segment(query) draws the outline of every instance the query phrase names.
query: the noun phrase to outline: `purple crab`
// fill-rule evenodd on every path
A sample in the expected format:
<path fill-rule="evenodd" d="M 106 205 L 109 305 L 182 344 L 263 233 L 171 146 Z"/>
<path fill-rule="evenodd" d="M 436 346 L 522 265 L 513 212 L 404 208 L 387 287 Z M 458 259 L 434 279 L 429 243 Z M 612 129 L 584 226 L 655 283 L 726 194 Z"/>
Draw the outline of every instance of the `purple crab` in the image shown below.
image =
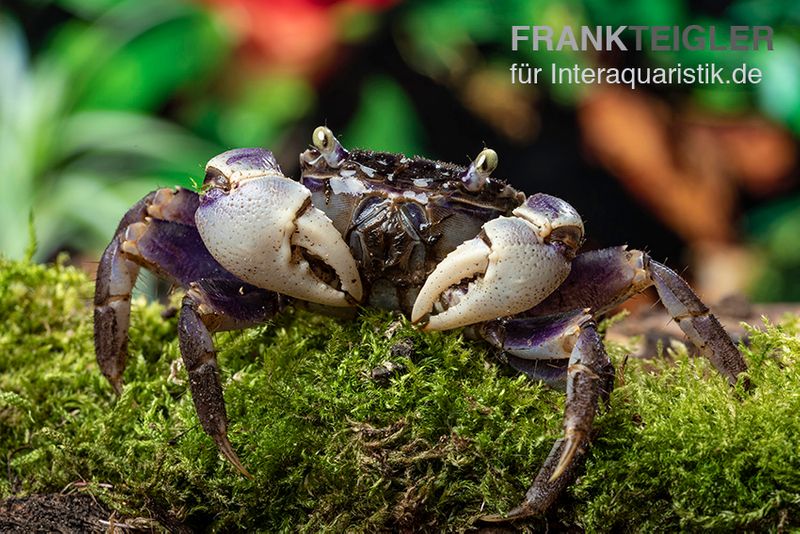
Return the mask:
<path fill-rule="evenodd" d="M 504 515 L 485 516 L 486 521 L 506 521 L 544 513 L 577 475 L 579 458 L 585 454 L 599 400 L 608 398 L 614 385 L 614 370 L 596 327 L 595 319 L 651 285 L 690 340 L 732 385 L 747 368 L 740 353 L 714 316 L 679 275 L 641 251 L 617 247 L 580 253 L 585 229 L 579 213 L 565 201 L 543 193 L 527 196 L 491 176 L 499 160 L 494 150 L 484 149 L 467 167 L 415 157 L 364 150 L 346 150 L 325 126 L 313 131 L 312 145 L 300 155 L 300 181 L 285 177 L 271 152 L 262 148 L 234 149 L 209 160 L 200 194 L 179 187 L 153 191 L 127 211 L 99 264 L 95 295 L 95 348 L 100 369 L 119 394 L 126 364 L 131 292 L 141 266 L 185 289 L 179 320 L 179 343 L 199 421 L 225 457 L 243 474 L 250 476 L 227 438 L 227 417 L 211 333 L 248 327 L 268 321 L 287 306 L 303 306 L 322 312 L 369 306 L 400 311 L 423 330 L 464 329 L 503 351 L 511 366 L 531 377 L 566 391 L 563 437 L 555 443 L 521 505 Z"/>

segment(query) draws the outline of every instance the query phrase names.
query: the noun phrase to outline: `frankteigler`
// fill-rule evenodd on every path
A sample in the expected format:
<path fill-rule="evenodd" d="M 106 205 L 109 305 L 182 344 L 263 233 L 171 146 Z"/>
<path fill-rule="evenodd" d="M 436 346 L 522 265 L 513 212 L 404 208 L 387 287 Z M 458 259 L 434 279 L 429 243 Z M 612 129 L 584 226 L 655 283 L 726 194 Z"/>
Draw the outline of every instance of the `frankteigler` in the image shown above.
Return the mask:
<path fill-rule="evenodd" d="M 619 50 L 623 51 L 632 50 L 672 51 L 683 50 L 773 50 L 773 29 L 769 26 L 734 26 L 724 29 L 713 26 L 704 27 L 699 25 L 679 26 L 642 26 L 638 25 L 620 26 L 564 26 L 558 31 L 547 25 L 522 26 L 513 25 L 511 38 L 512 50 L 517 51 L 520 46 L 530 46 L 532 51 L 546 50 L 601 51 Z"/>

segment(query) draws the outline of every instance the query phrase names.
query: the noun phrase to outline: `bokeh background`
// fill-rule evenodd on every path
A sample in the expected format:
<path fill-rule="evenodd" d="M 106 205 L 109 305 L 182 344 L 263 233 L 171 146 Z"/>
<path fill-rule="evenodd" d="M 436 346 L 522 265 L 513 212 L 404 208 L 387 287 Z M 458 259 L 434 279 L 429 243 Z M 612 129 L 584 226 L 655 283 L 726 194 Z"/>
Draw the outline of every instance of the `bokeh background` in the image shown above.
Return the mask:
<path fill-rule="evenodd" d="M 800 2 L 631 0 L 534 1 L 397 0 L 3 0 L 0 17 L 0 253 L 14 259 L 26 255 L 31 217 L 39 243 L 34 259 L 47 262 L 63 251 L 90 271 L 124 211 L 156 186 L 192 186 L 201 179 L 205 160 L 231 147 L 266 146 L 275 152 L 287 175 L 296 175 L 298 154 L 308 144 L 313 127 L 327 123 L 346 145 L 398 151 L 466 164 L 486 144 L 500 153 L 499 176 L 528 192 L 544 191 L 567 199 L 585 216 L 590 248 L 627 243 L 684 270 L 711 302 L 737 291 L 762 301 L 800 301 L 800 174 L 797 167 L 800 130 Z M 770 25 L 775 30 L 773 52 L 653 52 L 595 53 L 510 51 L 510 27 L 515 24 L 566 25 Z M 763 69 L 763 82 L 756 86 L 663 86 L 642 88 L 510 85 L 508 67 L 515 62 L 624 66 L 669 66 L 711 61 L 730 69 L 743 63 Z"/>

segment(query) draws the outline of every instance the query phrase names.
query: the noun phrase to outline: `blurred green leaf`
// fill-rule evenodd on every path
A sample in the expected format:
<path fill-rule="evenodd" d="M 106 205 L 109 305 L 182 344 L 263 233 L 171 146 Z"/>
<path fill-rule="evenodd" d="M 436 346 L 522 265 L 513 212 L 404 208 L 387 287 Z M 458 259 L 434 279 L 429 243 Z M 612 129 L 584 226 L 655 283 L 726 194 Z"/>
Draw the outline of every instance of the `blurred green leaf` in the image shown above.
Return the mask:
<path fill-rule="evenodd" d="M 305 115 L 311 108 L 315 101 L 315 93 L 308 81 L 297 76 L 276 74 L 252 80 L 244 87 L 236 100 L 221 110 L 219 119 L 218 136 L 227 147 L 272 145 L 289 125 Z"/>
<path fill-rule="evenodd" d="M 760 0 L 739 0 L 732 3 L 728 10 L 728 14 L 735 23 L 751 25 L 768 25 L 777 26 L 788 23 L 796 23 L 800 22 L 800 4 L 793 0 L 782 0 L 767 2 Z"/>
<path fill-rule="evenodd" d="M 155 166 L 162 170 L 191 169 L 197 166 L 202 174 L 201 164 L 219 151 L 219 146 L 201 140 L 178 126 L 157 118 L 130 112 L 112 111 L 77 112 L 63 121 L 59 134 L 63 141 L 52 155 L 59 161 L 72 161 L 71 166 L 89 166 L 92 160 L 110 154 L 116 158 L 133 157 L 133 167 L 128 166 L 127 171 L 145 166 Z"/>
<path fill-rule="evenodd" d="M 128 0 L 56 0 L 56 3 L 66 10 L 76 14 L 84 18 L 94 18 L 114 7 L 124 3 Z"/>
<path fill-rule="evenodd" d="M 364 10 L 359 10 L 348 13 L 348 17 L 343 17 L 338 21 L 337 28 L 339 38 L 342 42 L 355 43 L 362 41 L 372 34 L 379 26 L 379 18 L 375 13 Z"/>
<path fill-rule="evenodd" d="M 46 167 L 46 156 L 53 141 L 42 132 L 50 132 L 58 121 L 65 81 L 57 70 L 31 69 L 28 63 L 28 53 L 23 36 L 14 22 L 0 15 L 0 159 L 3 163 L 2 185 L 5 193 L 0 196 L 0 250 L 11 257 L 18 258 L 23 256 L 27 242 L 26 227 L 37 175 Z"/>
<path fill-rule="evenodd" d="M 87 86 L 87 91 L 80 104 L 82 108 L 126 109 L 152 111 L 159 107 L 178 90 L 196 80 L 204 77 L 217 66 L 224 56 L 227 47 L 219 32 L 206 16 L 197 14 L 160 24 L 130 42 L 107 60 L 106 64 L 100 68 Z"/>
<path fill-rule="evenodd" d="M 584 0 L 583 2 L 594 24 L 618 26 L 642 25 L 651 26 L 664 26 L 681 25 L 685 23 L 687 10 L 686 3 L 682 0 L 650 0 L 646 1 L 636 0 Z"/>
<path fill-rule="evenodd" d="M 797 196 L 775 202 L 753 211 L 746 216 L 744 227 L 750 242 L 757 246 L 764 261 L 760 276 L 751 289 L 752 297 L 760 301 L 800 300 L 800 286 L 797 282 L 800 278 L 800 248 L 797 237 L 800 233 L 800 197 Z"/>
<path fill-rule="evenodd" d="M 428 74 L 437 76 L 453 70 L 457 71 L 466 67 L 467 57 L 477 43 L 499 39 L 500 24 L 497 18 L 500 10 L 485 2 L 449 0 L 438 1 L 412 4 L 403 13 L 401 24 L 404 36 L 400 43 L 402 47 L 408 48 L 408 57 L 419 69 Z"/>
<path fill-rule="evenodd" d="M 749 87 L 744 87 L 736 85 L 699 85 L 692 88 L 691 92 L 695 103 L 705 109 L 707 109 L 719 115 L 740 115 L 747 112 L 752 106 L 752 98 L 753 90 Z"/>
<path fill-rule="evenodd" d="M 196 12 L 195 8 L 186 5 L 181 2 L 164 2 L 160 5 L 154 4 L 154 0 L 127 0 L 115 3 L 113 7 L 88 20 L 70 19 L 54 30 L 51 43 L 38 60 L 43 61 L 52 61 L 56 66 L 65 70 L 71 81 L 70 88 L 70 106 L 80 102 L 87 91 L 91 91 L 104 70 L 110 69 L 109 64 L 113 65 L 115 60 L 130 44 L 160 25 L 191 16 Z"/>
<path fill-rule="evenodd" d="M 769 247 L 771 257 L 781 263 L 793 263 L 800 266 L 800 248 L 797 244 L 797 237 L 800 233 L 800 197 L 794 197 L 769 204 L 748 214 L 745 223 L 745 230 L 758 241 Z"/>
<path fill-rule="evenodd" d="M 782 36 L 776 36 L 774 50 L 761 54 L 763 69 L 763 81 L 758 87 L 760 104 L 768 114 L 788 125 L 796 135 L 800 133 L 800 45 L 796 40 L 792 40 Z"/>
<path fill-rule="evenodd" d="M 404 91 L 393 81 L 385 77 L 372 77 L 367 80 L 361 91 L 361 105 L 346 129 L 342 139 L 347 146 L 360 147 L 368 147 L 372 149 L 410 154 L 422 154 L 422 148 L 425 144 L 424 131 L 417 117 L 416 112 Z"/>
<path fill-rule="evenodd" d="M 192 177 L 202 175 L 202 163 L 220 150 L 218 146 L 200 139 L 174 124 L 138 113 L 112 110 L 76 111 L 71 91 L 80 72 L 79 55 L 71 57 L 74 63 L 58 61 L 60 56 L 43 55 L 30 63 L 23 36 L 14 22 L 0 17 L 0 155 L 5 167 L 3 186 L 10 194 L 0 196 L 0 251 L 8 257 L 19 258 L 25 253 L 29 238 L 24 230 L 32 209 L 40 245 L 36 257 L 45 259 L 59 247 L 69 244 L 80 250 L 97 250 L 105 244 L 121 216 L 136 199 L 158 186 L 190 185 Z M 101 43 L 103 31 L 85 33 L 84 43 Z M 165 97 L 176 88 L 162 85 L 153 93 Z"/>
<path fill-rule="evenodd" d="M 119 180 L 115 183 L 107 183 L 107 175 L 76 170 L 63 173 L 58 181 L 52 183 L 41 191 L 36 203 L 35 227 L 41 243 L 40 248 L 46 255 L 61 247 L 71 247 L 81 251 L 100 250 L 108 243 L 120 218 L 131 206 L 131 199 L 139 197 L 161 185 L 156 175 L 146 178 L 136 175 L 118 175 Z"/>

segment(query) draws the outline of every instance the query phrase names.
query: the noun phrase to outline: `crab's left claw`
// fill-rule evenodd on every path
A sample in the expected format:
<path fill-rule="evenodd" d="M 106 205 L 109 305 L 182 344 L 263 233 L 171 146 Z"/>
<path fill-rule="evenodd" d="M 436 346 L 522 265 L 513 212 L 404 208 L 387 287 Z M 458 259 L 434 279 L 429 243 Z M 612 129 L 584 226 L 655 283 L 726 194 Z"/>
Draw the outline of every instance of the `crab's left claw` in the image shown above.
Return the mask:
<path fill-rule="evenodd" d="M 356 263 L 343 238 L 326 215 L 311 204 L 311 192 L 301 184 L 283 176 L 271 153 L 262 149 L 239 149 L 220 154 L 208 163 L 203 195 L 195 217 L 198 230 L 210 253 L 229 271 L 252 285 L 311 302 L 332 306 L 350 306 L 361 300 L 363 291 Z"/>
<path fill-rule="evenodd" d="M 517 217 L 501 217 L 485 223 L 479 236 L 463 243 L 447 256 L 427 279 L 416 300 L 412 312 L 412 321 L 418 322 L 428 317 L 425 330 L 445 330 L 520 313 L 536 305 L 560 285 L 569 273 L 571 260 L 582 238 L 583 224 L 577 212 L 564 201 L 548 195 L 538 194 L 532 196 L 512 213 Z M 430 315 L 436 306 L 438 313 Z"/>

